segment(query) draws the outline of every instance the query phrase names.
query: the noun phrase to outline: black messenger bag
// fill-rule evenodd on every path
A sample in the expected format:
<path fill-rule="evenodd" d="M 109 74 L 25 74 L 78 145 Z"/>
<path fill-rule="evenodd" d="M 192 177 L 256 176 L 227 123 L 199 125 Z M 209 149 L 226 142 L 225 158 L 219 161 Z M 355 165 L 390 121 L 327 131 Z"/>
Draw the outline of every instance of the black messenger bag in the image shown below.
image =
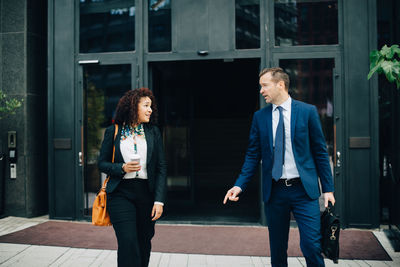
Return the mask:
<path fill-rule="evenodd" d="M 322 214 L 321 217 L 321 233 L 322 237 L 321 242 L 321 246 L 323 254 L 337 264 L 339 257 L 339 243 L 340 225 L 340 221 L 338 216 L 334 214 L 333 207 L 330 201 L 328 206 Z"/>

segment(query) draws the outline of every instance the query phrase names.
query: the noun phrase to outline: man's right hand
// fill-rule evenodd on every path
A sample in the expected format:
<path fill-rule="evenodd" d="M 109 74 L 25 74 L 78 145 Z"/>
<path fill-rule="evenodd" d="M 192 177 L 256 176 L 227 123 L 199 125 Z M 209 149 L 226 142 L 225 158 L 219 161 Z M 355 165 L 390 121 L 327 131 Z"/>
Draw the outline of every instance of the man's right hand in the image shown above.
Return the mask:
<path fill-rule="evenodd" d="M 239 200 L 239 199 L 238 195 L 242 192 L 241 188 L 237 186 L 235 186 L 228 190 L 223 201 L 223 204 L 226 204 L 228 199 L 231 201 L 235 201 L 235 202 Z"/>

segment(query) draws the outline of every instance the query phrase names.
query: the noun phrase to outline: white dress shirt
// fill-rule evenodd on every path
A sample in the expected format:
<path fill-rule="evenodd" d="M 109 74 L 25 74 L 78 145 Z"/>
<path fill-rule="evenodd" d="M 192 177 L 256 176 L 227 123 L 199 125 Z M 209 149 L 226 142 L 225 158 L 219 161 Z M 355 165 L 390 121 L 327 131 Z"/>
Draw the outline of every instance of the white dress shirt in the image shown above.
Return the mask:
<path fill-rule="evenodd" d="M 289 179 L 299 177 L 299 174 L 296 165 L 293 152 L 291 140 L 291 106 L 292 100 L 290 96 L 285 102 L 280 105 L 283 109 L 282 113 L 284 118 L 285 140 L 285 150 L 284 163 L 282 173 L 282 178 Z M 279 110 L 277 109 L 277 105 L 273 104 L 272 109 L 273 110 L 272 117 L 273 139 L 273 144 L 275 144 L 275 139 L 276 131 L 279 120 Z"/>

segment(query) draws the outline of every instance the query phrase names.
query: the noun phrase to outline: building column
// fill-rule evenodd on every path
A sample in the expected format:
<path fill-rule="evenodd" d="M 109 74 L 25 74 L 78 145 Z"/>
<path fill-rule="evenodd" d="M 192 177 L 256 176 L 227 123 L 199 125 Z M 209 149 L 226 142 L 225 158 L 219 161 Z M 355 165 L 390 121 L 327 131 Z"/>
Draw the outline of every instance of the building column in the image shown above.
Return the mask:
<path fill-rule="evenodd" d="M 15 179 L 10 179 L 10 170 L 8 158 L 6 161 L 5 170 L 3 174 L 3 185 L 4 215 L 31 217 L 47 213 L 48 209 L 47 148 L 47 96 L 46 73 L 47 29 L 47 2 L 43 0 L 38 1 L 16 0 L 11 1 L 0 0 L 0 88 L 9 96 L 23 101 L 21 107 L 12 115 L 0 121 L 0 150 L 8 155 L 7 136 L 8 131 L 17 131 L 17 175 Z"/>

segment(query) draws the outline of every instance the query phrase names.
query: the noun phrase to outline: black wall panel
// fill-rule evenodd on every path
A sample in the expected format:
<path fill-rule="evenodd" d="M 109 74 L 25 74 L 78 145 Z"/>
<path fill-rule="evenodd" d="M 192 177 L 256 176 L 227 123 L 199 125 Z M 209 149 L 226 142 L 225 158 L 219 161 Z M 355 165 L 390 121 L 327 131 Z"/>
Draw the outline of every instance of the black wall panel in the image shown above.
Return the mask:
<path fill-rule="evenodd" d="M 53 138 L 70 138 L 74 141 L 75 126 L 74 128 L 75 106 L 75 100 L 74 89 L 75 85 L 74 72 L 74 34 L 75 24 L 74 3 L 77 1 L 62 0 L 58 1 L 54 1 L 54 67 L 54 76 L 53 77 L 54 87 L 49 89 L 53 91 L 54 96 L 53 101 L 53 118 L 51 131 Z M 74 147 L 68 150 L 55 150 L 52 145 L 49 149 L 54 149 L 53 175 L 48 178 L 53 180 L 50 189 L 52 198 L 50 200 L 50 206 L 54 205 L 53 209 L 54 213 L 49 215 L 53 218 L 74 218 L 75 214 L 75 171 L 77 160 L 77 154 Z"/>
<path fill-rule="evenodd" d="M 376 38 L 376 24 L 373 23 L 376 18 L 374 1 L 367 1 L 366 4 L 360 5 L 360 1 L 353 0 L 343 1 L 344 19 L 344 54 L 345 86 L 344 91 L 346 140 L 347 150 L 345 155 L 346 175 L 343 177 L 346 189 L 344 201 L 345 211 L 345 223 L 351 227 L 375 227 L 379 225 L 379 177 L 377 173 L 379 167 L 377 157 L 378 123 L 377 119 L 378 105 L 376 82 L 366 80 L 369 69 L 369 52 L 375 48 Z M 358 137 L 371 139 L 371 145 L 363 148 L 353 147 L 351 140 Z"/>

